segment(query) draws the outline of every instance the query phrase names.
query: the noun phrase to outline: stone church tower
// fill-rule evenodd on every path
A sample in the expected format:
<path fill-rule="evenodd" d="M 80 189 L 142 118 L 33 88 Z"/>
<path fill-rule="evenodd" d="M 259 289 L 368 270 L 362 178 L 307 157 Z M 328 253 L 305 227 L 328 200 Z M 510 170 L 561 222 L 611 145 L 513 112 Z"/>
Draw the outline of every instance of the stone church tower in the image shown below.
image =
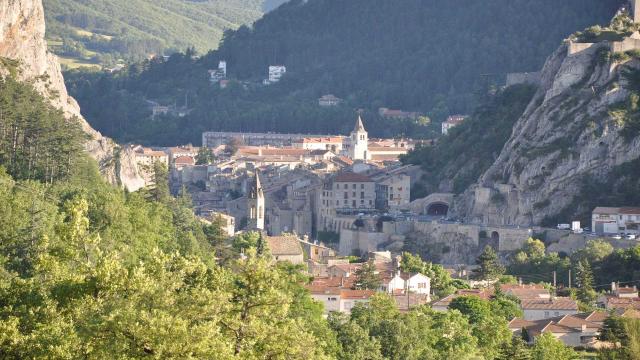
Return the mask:
<path fill-rule="evenodd" d="M 265 229 L 265 199 L 263 189 L 260 181 L 258 172 L 256 171 L 255 179 L 251 184 L 248 190 L 247 197 L 247 230 L 257 230 L 261 231 Z"/>
<path fill-rule="evenodd" d="M 630 15 L 634 22 L 640 22 L 640 0 L 630 0 Z"/>
<path fill-rule="evenodd" d="M 353 160 L 370 160 L 371 158 L 368 149 L 368 134 L 364 127 L 361 117 L 362 116 L 358 116 L 354 129 L 351 133 L 350 138 L 351 145 L 349 149 L 349 157 Z"/>

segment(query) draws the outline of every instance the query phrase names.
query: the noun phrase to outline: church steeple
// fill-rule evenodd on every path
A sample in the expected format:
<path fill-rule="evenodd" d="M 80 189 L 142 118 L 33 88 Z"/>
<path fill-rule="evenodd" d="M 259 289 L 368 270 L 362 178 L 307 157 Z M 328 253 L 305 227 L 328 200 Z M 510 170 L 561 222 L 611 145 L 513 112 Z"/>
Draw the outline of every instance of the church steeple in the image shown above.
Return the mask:
<path fill-rule="evenodd" d="M 265 198 L 258 171 L 256 170 L 255 176 L 247 192 L 247 228 L 250 230 L 264 230 L 265 226 Z"/>
<path fill-rule="evenodd" d="M 352 160 L 370 160 L 371 158 L 369 154 L 368 147 L 368 134 L 364 126 L 362 118 L 359 114 L 358 116 L 355 125 L 354 129 L 351 134 L 350 138 L 350 142 L 349 155 Z"/>
<path fill-rule="evenodd" d="M 366 132 L 365 128 L 364 127 L 362 119 L 360 115 L 358 115 L 358 118 L 357 118 L 354 130 L 354 132 Z"/>

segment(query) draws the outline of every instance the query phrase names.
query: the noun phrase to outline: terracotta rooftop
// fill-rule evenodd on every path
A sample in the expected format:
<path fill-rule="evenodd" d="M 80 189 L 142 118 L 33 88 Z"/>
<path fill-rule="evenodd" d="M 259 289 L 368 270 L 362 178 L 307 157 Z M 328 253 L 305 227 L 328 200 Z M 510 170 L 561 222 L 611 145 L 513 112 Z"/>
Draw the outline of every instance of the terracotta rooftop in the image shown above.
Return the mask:
<path fill-rule="evenodd" d="M 348 289 L 350 290 L 341 290 L 340 295 L 341 299 L 368 299 L 376 293 L 375 291 L 369 290 L 352 290 Z"/>
<path fill-rule="evenodd" d="M 273 237 L 268 235 L 265 239 L 269 247 L 270 251 L 273 256 L 296 255 L 302 255 L 303 253 L 299 240 L 296 236 L 279 236 Z"/>
<path fill-rule="evenodd" d="M 620 213 L 623 214 L 631 214 L 635 215 L 640 214 L 640 207 L 624 207 L 620 208 Z"/>
<path fill-rule="evenodd" d="M 552 301 L 548 299 L 525 299 L 521 300 L 521 306 L 523 310 L 578 310 L 577 304 L 575 300 L 568 298 L 557 298 Z"/>
<path fill-rule="evenodd" d="M 175 164 L 190 165 L 196 164 L 195 163 L 195 161 L 193 157 L 187 156 L 179 156 L 174 160 Z"/>
<path fill-rule="evenodd" d="M 338 287 L 349 288 L 353 287 L 353 285 L 356 279 L 355 277 L 318 277 L 314 278 L 310 285 L 320 287 Z"/>
<path fill-rule="evenodd" d="M 544 286 L 536 284 L 518 285 L 511 285 L 503 284 L 500 289 L 505 293 L 516 297 L 522 300 L 525 299 L 530 299 L 549 298 L 550 296 L 549 290 L 544 288 Z"/>

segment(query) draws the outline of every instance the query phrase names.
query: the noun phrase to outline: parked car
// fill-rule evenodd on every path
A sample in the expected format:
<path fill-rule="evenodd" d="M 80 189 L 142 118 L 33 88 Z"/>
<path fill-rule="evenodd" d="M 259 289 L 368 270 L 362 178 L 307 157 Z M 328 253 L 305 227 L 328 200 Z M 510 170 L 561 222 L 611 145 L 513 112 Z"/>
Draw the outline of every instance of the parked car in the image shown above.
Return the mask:
<path fill-rule="evenodd" d="M 626 237 L 626 239 L 631 240 L 635 240 L 637 236 L 634 234 L 627 234 Z"/>
<path fill-rule="evenodd" d="M 557 227 L 557 229 L 562 230 L 570 230 L 571 228 L 571 224 L 558 224 Z"/>
<path fill-rule="evenodd" d="M 612 238 L 618 240 L 622 239 L 622 236 L 619 234 L 615 234 L 617 235 L 613 235 Z"/>

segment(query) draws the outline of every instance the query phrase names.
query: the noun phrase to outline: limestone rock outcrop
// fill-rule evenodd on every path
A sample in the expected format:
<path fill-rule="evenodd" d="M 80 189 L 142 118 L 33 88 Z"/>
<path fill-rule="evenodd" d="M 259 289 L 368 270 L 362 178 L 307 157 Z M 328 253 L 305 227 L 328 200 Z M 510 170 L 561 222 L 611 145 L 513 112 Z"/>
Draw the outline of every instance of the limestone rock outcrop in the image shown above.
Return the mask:
<path fill-rule="evenodd" d="M 54 106 L 64 111 L 68 118 L 77 117 L 86 133 L 90 136 L 90 140 L 86 143 L 86 150 L 99 164 L 102 173 L 112 184 L 120 184 L 133 192 L 143 186 L 144 182 L 128 148 L 120 149 L 117 144 L 91 127 L 82 116 L 78 104 L 67 92 L 59 63 L 55 55 L 48 51 L 45 39 L 45 20 L 42 0 L 1 0 L 0 5 L 0 58 L 4 58 L 18 61 L 19 67 L 18 75 L 21 80 L 31 81 L 38 90 L 51 101 Z"/>
<path fill-rule="evenodd" d="M 627 99 L 630 95 L 624 86 L 623 67 L 640 67 L 637 59 L 621 64 L 608 60 L 611 53 L 609 43 L 583 44 L 574 44 L 567 42 L 549 57 L 543 69 L 540 87 L 520 119 L 516 122 L 511 136 L 495 162 L 481 177 L 478 182 L 457 199 L 454 210 L 460 216 L 469 221 L 497 224 L 514 224 L 527 226 L 540 223 L 546 216 L 553 216 L 573 207 L 580 194 L 582 183 L 586 177 L 606 180 L 615 166 L 640 158 L 640 138 L 628 140 L 621 136 L 619 127 L 609 113 L 613 105 Z"/>

